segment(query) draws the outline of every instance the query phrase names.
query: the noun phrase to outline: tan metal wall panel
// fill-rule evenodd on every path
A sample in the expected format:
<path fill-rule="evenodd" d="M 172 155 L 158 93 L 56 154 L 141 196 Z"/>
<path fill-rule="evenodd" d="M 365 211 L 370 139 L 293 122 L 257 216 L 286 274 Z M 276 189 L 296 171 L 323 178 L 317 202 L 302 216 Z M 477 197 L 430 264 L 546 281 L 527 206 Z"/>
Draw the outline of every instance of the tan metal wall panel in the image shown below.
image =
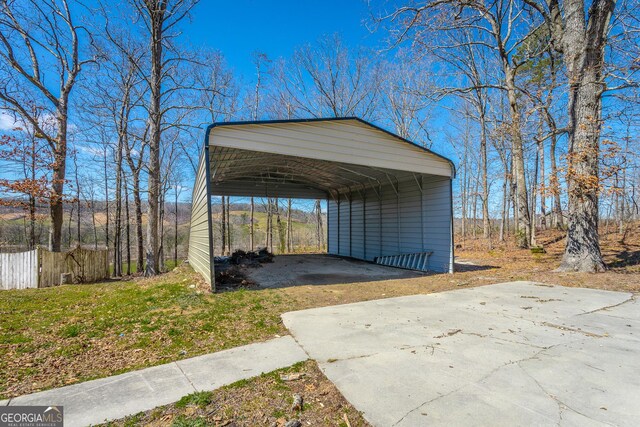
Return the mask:
<path fill-rule="evenodd" d="M 429 269 L 440 272 L 446 272 L 450 271 L 452 248 L 451 223 L 451 203 L 452 199 L 450 181 L 448 178 L 429 176 L 423 177 L 423 212 L 424 216 L 423 229 L 424 243 L 425 249 L 434 251 L 432 255 L 429 259 Z"/>
<path fill-rule="evenodd" d="M 206 151 L 203 151 L 200 159 L 192 195 L 192 208 L 190 226 L 188 259 L 191 266 L 196 272 L 200 273 L 209 284 L 212 284 L 212 267 L 211 238 L 210 197 L 207 190 L 208 163 Z"/>
<path fill-rule="evenodd" d="M 341 195 L 338 210 L 339 219 L 338 254 L 342 256 L 352 256 L 351 251 L 351 219 L 350 210 L 351 212 L 350 197 L 347 195 Z"/>
<path fill-rule="evenodd" d="M 395 255 L 429 251 L 433 252 L 428 261 L 428 269 L 437 272 L 446 272 L 450 270 L 452 250 L 451 229 L 451 191 L 449 178 L 437 176 L 422 176 L 412 180 L 400 181 L 395 189 L 389 184 L 376 189 L 370 189 L 366 192 L 351 192 L 349 197 L 341 194 L 339 206 L 334 200 L 329 200 L 329 253 L 369 260 L 381 255 Z"/>
<path fill-rule="evenodd" d="M 382 256 L 381 219 L 381 206 L 379 188 L 377 189 L 369 189 L 366 191 L 365 216 L 365 228 L 364 232 L 365 248 L 365 259 L 372 261 L 378 256 Z"/>
<path fill-rule="evenodd" d="M 338 221 L 339 217 L 338 212 L 338 205 L 336 201 L 332 199 L 329 199 L 327 209 L 327 235 L 328 245 L 327 252 L 334 255 L 338 254 Z"/>
<path fill-rule="evenodd" d="M 351 256 L 360 259 L 365 259 L 365 240 L 364 227 L 365 223 L 364 214 L 364 193 L 360 192 L 354 192 L 351 202 L 351 241 L 350 245 L 351 249 Z"/>

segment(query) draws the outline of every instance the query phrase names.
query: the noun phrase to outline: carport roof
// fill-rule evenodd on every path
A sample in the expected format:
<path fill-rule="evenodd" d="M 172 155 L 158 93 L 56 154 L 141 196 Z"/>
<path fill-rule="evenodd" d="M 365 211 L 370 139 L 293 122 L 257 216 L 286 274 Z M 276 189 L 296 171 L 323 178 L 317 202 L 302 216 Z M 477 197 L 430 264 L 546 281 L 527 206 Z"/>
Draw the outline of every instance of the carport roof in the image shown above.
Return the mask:
<path fill-rule="evenodd" d="M 210 174 L 210 195 L 260 196 L 304 198 L 323 198 L 330 195 L 414 179 L 418 180 L 421 174 L 453 177 L 455 173 L 453 163 L 448 159 L 410 141 L 356 117 L 232 122 L 216 123 L 208 127 L 205 138 L 205 149 L 209 156 Z"/>

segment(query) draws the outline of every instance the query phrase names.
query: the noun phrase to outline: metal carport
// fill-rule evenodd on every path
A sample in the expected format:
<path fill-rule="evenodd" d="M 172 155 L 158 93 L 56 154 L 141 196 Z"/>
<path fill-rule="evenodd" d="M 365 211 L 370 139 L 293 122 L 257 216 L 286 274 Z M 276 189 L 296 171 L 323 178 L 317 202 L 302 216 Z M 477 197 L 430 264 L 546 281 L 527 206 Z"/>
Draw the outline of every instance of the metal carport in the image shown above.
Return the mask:
<path fill-rule="evenodd" d="M 390 260 L 405 267 L 442 272 L 453 272 L 453 245 L 452 180 L 455 174 L 453 163 L 448 159 L 361 119 L 349 117 L 339 118 L 216 123 L 207 128 L 193 192 L 188 260 L 191 266 L 213 285 L 213 233 L 211 207 L 211 197 L 220 195 L 266 197 L 328 199 L 328 253 L 373 261 Z M 420 254 L 429 254 L 428 258 L 419 258 Z"/>

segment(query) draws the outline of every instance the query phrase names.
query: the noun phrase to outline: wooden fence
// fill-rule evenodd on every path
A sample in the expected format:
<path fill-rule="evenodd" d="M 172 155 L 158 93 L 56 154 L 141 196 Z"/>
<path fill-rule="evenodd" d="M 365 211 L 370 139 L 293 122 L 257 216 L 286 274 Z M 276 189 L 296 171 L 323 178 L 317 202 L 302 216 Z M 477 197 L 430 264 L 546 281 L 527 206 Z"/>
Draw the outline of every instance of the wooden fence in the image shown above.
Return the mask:
<path fill-rule="evenodd" d="M 0 289 L 40 288 L 60 285 L 65 275 L 72 283 L 86 283 L 105 279 L 109 277 L 109 260 L 108 250 L 91 250 L 78 247 L 67 252 L 51 252 L 42 248 L 22 253 L 0 254 Z"/>

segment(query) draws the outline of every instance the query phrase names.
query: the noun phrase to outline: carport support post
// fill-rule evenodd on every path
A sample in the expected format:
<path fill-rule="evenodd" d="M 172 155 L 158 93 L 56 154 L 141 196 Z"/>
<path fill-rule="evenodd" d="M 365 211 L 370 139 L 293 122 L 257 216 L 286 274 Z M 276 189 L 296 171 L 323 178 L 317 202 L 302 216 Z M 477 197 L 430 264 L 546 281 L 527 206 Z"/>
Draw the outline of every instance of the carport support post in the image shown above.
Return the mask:
<path fill-rule="evenodd" d="M 212 292 L 216 293 L 215 274 L 214 247 L 213 225 L 211 202 L 212 202 L 211 191 L 211 179 L 212 179 L 210 167 L 209 140 L 209 133 L 210 127 L 205 134 L 205 141 L 204 148 L 205 146 L 206 176 L 207 209 L 208 224 L 209 244 L 210 270 L 210 283 Z"/>
<path fill-rule="evenodd" d="M 450 260 L 449 273 L 452 274 L 455 272 L 454 259 L 455 261 L 454 250 L 455 246 L 454 241 L 454 221 L 453 198 L 453 192 L 452 188 L 453 178 L 450 178 L 450 184 L 449 188 L 450 192 L 450 242 Z"/>

